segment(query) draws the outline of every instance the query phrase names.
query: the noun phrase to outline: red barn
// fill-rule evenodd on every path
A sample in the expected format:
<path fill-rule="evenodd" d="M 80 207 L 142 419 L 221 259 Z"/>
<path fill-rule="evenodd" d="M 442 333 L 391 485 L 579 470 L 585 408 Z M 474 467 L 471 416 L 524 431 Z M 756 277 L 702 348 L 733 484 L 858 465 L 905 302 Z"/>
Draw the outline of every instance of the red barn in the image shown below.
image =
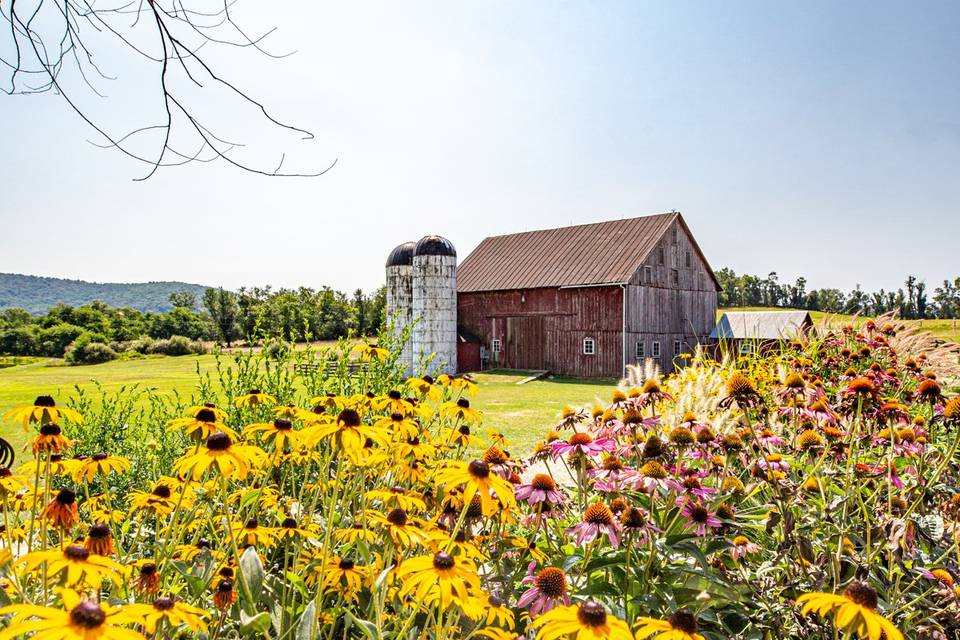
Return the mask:
<path fill-rule="evenodd" d="M 628 364 L 651 358 L 666 372 L 673 371 L 676 357 L 708 339 L 716 321 L 718 283 L 715 276 L 680 213 L 671 213 L 485 238 L 461 264 L 457 273 L 458 325 L 461 335 L 477 336 L 487 357 L 483 361 L 488 367 L 545 370 L 558 374 L 587 377 L 620 377 Z"/>

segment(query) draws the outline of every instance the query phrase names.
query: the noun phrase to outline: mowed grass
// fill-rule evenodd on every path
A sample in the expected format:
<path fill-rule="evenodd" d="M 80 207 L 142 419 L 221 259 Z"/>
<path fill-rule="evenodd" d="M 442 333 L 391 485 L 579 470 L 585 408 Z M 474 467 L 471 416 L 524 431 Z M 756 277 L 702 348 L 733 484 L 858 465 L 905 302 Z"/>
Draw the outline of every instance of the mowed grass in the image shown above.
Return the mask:
<path fill-rule="evenodd" d="M 936 337 L 947 341 L 960 342 L 960 320 L 950 319 L 926 319 L 918 321 L 908 321 L 912 322 L 920 322 L 921 328 Z M 852 322 L 856 324 L 866 321 L 867 317 L 844 314 L 827 313 L 820 311 L 809 311 L 813 322 L 818 322 L 826 318 L 835 320 L 839 322 Z M 758 307 L 732 307 L 719 309 L 717 314 L 718 320 L 724 311 L 787 311 L 793 309 Z"/>
<path fill-rule="evenodd" d="M 166 357 L 119 361 L 87 366 L 64 366 L 62 361 L 53 359 L 38 363 L 0 369 L 0 417 L 15 406 L 32 402 L 37 395 L 52 395 L 61 404 L 79 388 L 96 396 L 98 382 L 103 390 L 110 393 L 138 384 L 159 394 L 170 395 L 177 393 L 186 398 L 192 396 L 197 384 L 197 368 L 202 373 L 216 370 L 214 355 Z M 483 429 L 494 429 L 503 433 L 514 443 L 510 447 L 519 454 L 529 452 L 534 442 L 543 438 L 564 405 L 586 406 L 601 398 L 608 398 L 614 380 L 579 380 L 567 378 L 540 380 L 521 385 L 515 384 L 527 375 L 519 372 L 493 372 L 475 375 L 480 391 L 471 403 L 484 414 Z M 8 439 L 19 449 L 29 437 L 21 428 L 8 422 L 0 425 L 0 435 Z"/>

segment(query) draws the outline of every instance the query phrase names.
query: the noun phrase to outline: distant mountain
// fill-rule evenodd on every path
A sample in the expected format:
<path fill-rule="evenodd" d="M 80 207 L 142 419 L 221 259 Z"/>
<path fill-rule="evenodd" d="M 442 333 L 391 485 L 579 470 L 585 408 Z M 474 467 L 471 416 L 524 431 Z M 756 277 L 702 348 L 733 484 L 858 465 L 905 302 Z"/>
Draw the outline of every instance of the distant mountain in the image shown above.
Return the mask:
<path fill-rule="evenodd" d="M 32 313 L 39 314 L 46 312 L 49 307 L 62 302 L 76 307 L 99 299 L 112 307 L 128 307 L 143 311 L 169 311 L 172 307 L 168 299 L 171 292 L 190 291 L 195 294 L 199 306 L 206 286 L 180 282 L 120 283 L 101 283 L 17 274 L 0 273 L 0 310 L 15 307 L 23 308 Z"/>

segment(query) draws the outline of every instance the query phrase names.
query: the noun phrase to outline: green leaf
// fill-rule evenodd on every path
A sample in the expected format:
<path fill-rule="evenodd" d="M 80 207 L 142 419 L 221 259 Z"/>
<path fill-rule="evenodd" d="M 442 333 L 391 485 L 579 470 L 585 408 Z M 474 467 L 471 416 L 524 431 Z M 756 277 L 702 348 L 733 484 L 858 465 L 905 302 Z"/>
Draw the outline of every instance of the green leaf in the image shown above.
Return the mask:
<path fill-rule="evenodd" d="M 258 602 L 263 588 L 264 573 L 264 569 L 260 559 L 257 553 L 253 547 L 248 547 L 241 556 L 239 566 L 245 580 L 250 590 L 254 605 Z"/>
<path fill-rule="evenodd" d="M 241 633 L 253 635 L 261 635 L 270 628 L 271 622 L 270 614 L 267 612 L 262 612 L 252 616 L 248 616 L 245 612 L 241 610 L 240 615 L 241 624 L 240 629 Z"/>
<path fill-rule="evenodd" d="M 304 609 L 303 613 L 297 627 L 295 640 L 313 640 L 314 636 L 314 620 L 316 616 L 316 599 L 309 602 Z"/>
<path fill-rule="evenodd" d="M 377 640 L 378 635 L 376 626 L 372 622 L 355 617 L 348 609 L 344 612 L 349 625 L 349 622 L 357 626 L 369 640 Z"/>

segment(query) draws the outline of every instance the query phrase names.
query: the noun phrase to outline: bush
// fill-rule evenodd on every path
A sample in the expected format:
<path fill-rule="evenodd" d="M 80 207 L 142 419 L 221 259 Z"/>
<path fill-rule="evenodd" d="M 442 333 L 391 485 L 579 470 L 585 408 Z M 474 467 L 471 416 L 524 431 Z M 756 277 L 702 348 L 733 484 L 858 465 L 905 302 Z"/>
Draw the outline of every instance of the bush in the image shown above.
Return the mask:
<path fill-rule="evenodd" d="M 114 360 L 118 357 L 117 352 L 112 349 L 109 345 L 101 342 L 87 342 L 79 346 L 71 345 L 68 349 L 65 355 L 67 361 L 71 364 L 97 364 Z"/>
<path fill-rule="evenodd" d="M 53 357 L 63 357 L 68 346 L 84 333 L 84 329 L 76 325 L 65 323 L 59 323 L 48 328 L 41 330 L 39 334 L 39 348 L 42 355 Z"/>
<path fill-rule="evenodd" d="M 28 326 L 22 326 L 6 330 L 0 334 L 0 353 L 7 355 L 36 355 L 38 347 L 38 342 L 36 334 L 33 328 Z"/>
<path fill-rule="evenodd" d="M 168 339 L 154 340 L 150 353 L 160 354 L 170 356 L 177 356 L 206 353 L 206 349 L 202 343 L 198 341 L 193 341 L 183 336 L 173 336 Z"/>
<path fill-rule="evenodd" d="M 151 338 L 147 336 L 143 336 L 133 340 L 123 341 L 110 343 L 111 348 L 118 352 L 134 352 L 143 355 L 152 353 L 155 346 L 155 341 Z"/>

